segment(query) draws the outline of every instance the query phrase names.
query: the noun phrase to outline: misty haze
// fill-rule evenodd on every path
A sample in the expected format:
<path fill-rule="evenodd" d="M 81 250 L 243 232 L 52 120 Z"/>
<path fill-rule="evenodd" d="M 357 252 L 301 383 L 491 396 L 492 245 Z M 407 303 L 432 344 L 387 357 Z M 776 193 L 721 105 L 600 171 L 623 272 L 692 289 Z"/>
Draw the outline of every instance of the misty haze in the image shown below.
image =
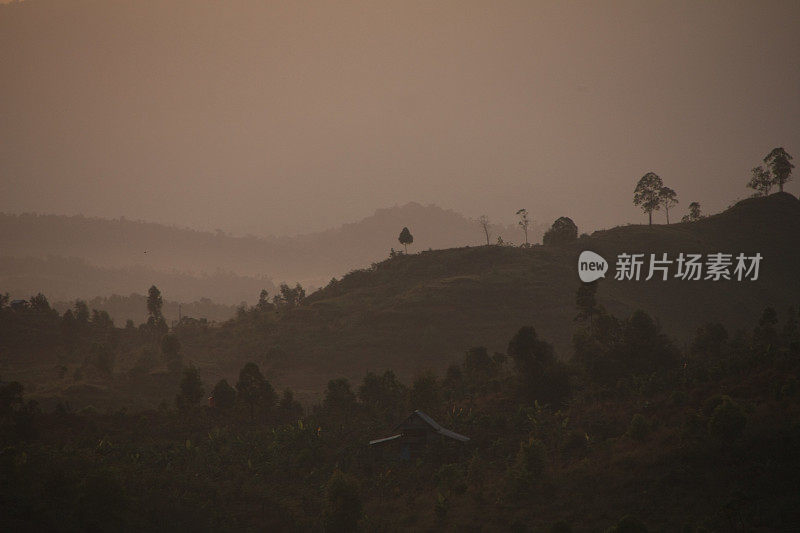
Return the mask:
<path fill-rule="evenodd" d="M 279 2 L 188 0 L 0 0 L 0 528 L 10 531 L 606 531 L 790 531 L 800 527 L 800 189 L 795 166 L 800 147 L 800 3 L 788 1 L 713 2 Z"/>

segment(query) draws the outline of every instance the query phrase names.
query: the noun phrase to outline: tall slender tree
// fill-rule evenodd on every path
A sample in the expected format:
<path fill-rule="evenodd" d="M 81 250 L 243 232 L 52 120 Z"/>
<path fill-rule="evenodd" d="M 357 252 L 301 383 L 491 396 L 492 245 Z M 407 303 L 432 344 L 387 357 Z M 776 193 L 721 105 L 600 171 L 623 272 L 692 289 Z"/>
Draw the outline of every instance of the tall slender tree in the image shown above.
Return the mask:
<path fill-rule="evenodd" d="M 667 224 L 669 224 L 669 209 L 673 207 L 679 203 L 676 192 L 672 189 L 665 186 L 659 191 L 660 205 L 664 207 L 665 211 Z"/>
<path fill-rule="evenodd" d="M 639 181 L 634 191 L 634 197 L 633 201 L 634 205 L 641 207 L 644 212 L 648 214 L 649 220 L 649 225 L 652 225 L 652 212 L 659 209 L 661 204 L 660 192 L 663 187 L 663 183 L 660 177 L 656 174 L 652 172 L 647 172 Z"/>
<path fill-rule="evenodd" d="M 780 192 L 783 192 L 784 184 L 791 179 L 791 173 L 794 166 L 791 162 L 792 156 L 785 151 L 783 147 L 779 147 L 773 149 L 763 160 L 771 172 L 773 183 L 778 185 Z"/>
<path fill-rule="evenodd" d="M 484 214 L 478 218 L 478 222 L 481 226 L 485 234 L 487 247 L 489 245 L 490 231 L 489 233 L 490 226 L 490 222 L 488 217 Z"/>
<path fill-rule="evenodd" d="M 517 211 L 516 214 L 521 218 L 518 222 L 519 226 L 523 229 L 525 237 L 525 247 L 529 246 L 528 235 L 528 229 L 530 222 L 528 216 L 528 211 L 524 208 Z"/>

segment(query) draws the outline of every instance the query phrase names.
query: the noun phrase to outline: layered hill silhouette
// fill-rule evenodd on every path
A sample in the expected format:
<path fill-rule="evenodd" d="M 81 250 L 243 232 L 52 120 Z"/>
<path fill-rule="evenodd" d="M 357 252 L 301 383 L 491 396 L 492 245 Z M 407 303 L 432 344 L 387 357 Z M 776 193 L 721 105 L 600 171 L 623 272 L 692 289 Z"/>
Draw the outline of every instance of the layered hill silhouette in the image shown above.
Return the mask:
<path fill-rule="evenodd" d="M 112 220 L 88 217 L 26 214 L 18 215 L 0 214 L 0 288 L 19 298 L 41 291 L 60 299 L 87 298 L 146 291 L 151 283 L 156 283 L 169 299 L 189 301 L 207 297 L 225 304 L 237 304 L 244 300 L 254 304 L 262 287 L 273 293 L 274 283 L 299 281 L 307 287 L 321 287 L 332 278 L 388 257 L 391 247 L 400 248 L 397 238 L 403 226 L 410 227 L 415 239 L 409 251 L 479 244 L 485 239 L 478 223 L 455 212 L 432 206 L 410 203 L 403 206 L 381 209 L 365 219 L 327 231 L 293 237 L 237 237 L 221 232 L 213 233 L 125 219 Z M 506 240 L 521 241 L 522 232 L 516 226 L 493 227 L 493 240 L 500 234 Z M 216 277 L 242 278 L 229 285 L 221 280 L 206 284 L 201 280 Z M 542 226 L 533 226 L 529 231 L 532 242 L 541 237 Z M 179 274 L 186 274 L 180 282 L 172 280 Z M 242 287 L 249 287 L 249 294 L 242 295 Z M 134 279 L 139 285 L 131 286 Z"/>
<path fill-rule="evenodd" d="M 772 306 L 781 314 L 791 305 L 800 304 L 800 251 L 796 245 L 800 231 L 800 200 L 781 192 L 768 197 L 743 200 L 722 213 L 695 222 L 653 226 L 631 225 L 598 232 L 565 246 L 535 246 L 530 248 L 483 246 L 430 251 L 388 259 L 365 270 L 354 271 L 307 298 L 304 304 L 265 327 L 239 330 L 241 335 L 257 338 L 250 352 L 243 342 L 238 355 L 264 363 L 279 380 L 295 386 L 317 388 L 332 376 L 342 375 L 359 381 L 367 370 L 394 369 L 405 378 L 427 368 L 441 371 L 471 347 L 481 345 L 504 352 L 509 339 L 521 326 L 533 325 L 542 337 L 554 344 L 560 357 L 570 357 L 575 314 L 575 294 L 578 287 L 577 258 L 582 250 L 594 250 L 611 262 L 609 276 L 599 283 L 598 300 L 612 313 L 622 318 L 639 308 L 649 313 L 681 344 L 689 341 L 699 323 L 720 322 L 731 330 L 753 327 L 765 306 Z M 620 253 L 667 253 L 673 259 L 680 253 L 760 253 L 763 257 L 758 280 L 689 281 L 683 280 L 618 281 L 613 278 L 615 257 Z M 202 357 L 210 365 L 223 363 Z"/>

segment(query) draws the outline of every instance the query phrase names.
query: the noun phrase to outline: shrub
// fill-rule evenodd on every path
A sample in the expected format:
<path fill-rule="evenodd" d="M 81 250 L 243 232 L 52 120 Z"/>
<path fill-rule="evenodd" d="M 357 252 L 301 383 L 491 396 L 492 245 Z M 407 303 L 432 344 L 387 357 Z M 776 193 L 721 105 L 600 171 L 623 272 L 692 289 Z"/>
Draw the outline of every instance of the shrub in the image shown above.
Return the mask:
<path fill-rule="evenodd" d="M 219 409 L 224 410 L 231 408 L 235 405 L 236 397 L 236 391 L 233 387 L 229 385 L 226 379 L 221 379 L 215 386 L 212 392 L 212 396 L 214 399 L 214 406 Z"/>
<path fill-rule="evenodd" d="M 626 515 L 620 519 L 616 525 L 606 530 L 606 533 L 647 533 L 647 527 L 638 519 L 630 515 Z"/>
<path fill-rule="evenodd" d="M 558 521 L 552 525 L 550 529 L 550 533 L 572 533 L 572 528 L 567 522 L 563 521 Z"/>
<path fill-rule="evenodd" d="M 730 396 L 719 394 L 717 394 L 710 397 L 704 402 L 702 410 L 703 414 L 708 417 L 711 416 L 716 407 L 726 400 L 730 400 Z"/>
<path fill-rule="evenodd" d="M 448 498 L 440 492 L 437 493 L 437 497 L 434 509 L 438 522 L 444 522 L 446 518 L 447 513 L 449 509 L 449 503 Z"/>
<path fill-rule="evenodd" d="M 706 420 L 697 412 L 692 410 L 688 412 L 683 422 L 681 430 L 682 436 L 689 439 L 698 439 L 704 436 L 707 424 Z"/>
<path fill-rule="evenodd" d="M 527 442 L 522 442 L 516 458 L 516 471 L 519 476 L 530 480 L 541 475 L 544 471 L 546 464 L 547 456 L 546 447 L 541 441 L 531 437 Z"/>
<path fill-rule="evenodd" d="M 335 470 L 328 482 L 326 488 L 326 501 L 323 515 L 324 523 L 324 531 L 329 532 L 348 532 L 356 530 L 358 523 L 362 517 L 363 508 L 356 481 L 339 470 Z"/>
<path fill-rule="evenodd" d="M 686 404 L 688 399 L 687 393 L 681 390 L 676 390 L 671 393 L 670 398 L 670 404 L 675 407 L 680 407 Z"/>
<path fill-rule="evenodd" d="M 740 437 L 743 431 L 747 421 L 746 415 L 741 407 L 726 396 L 714 409 L 708 423 L 709 432 L 716 437 L 727 440 L 735 439 Z"/>
<path fill-rule="evenodd" d="M 446 493 L 463 494 L 467 488 L 466 480 L 462 468 L 456 464 L 445 464 L 434 474 L 434 480 L 441 491 Z"/>
<path fill-rule="evenodd" d="M 578 233 L 578 229 L 574 222 L 568 217 L 559 217 L 543 236 L 543 245 L 555 245 L 566 244 L 577 240 Z"/>
<path fill-rule="evenodd" d="M 640 414 L 635 414 L 632 419 L 627 433 L 633 440 L 642 441 L 646 439 L 650 432 L 650 424 L 644 416 Z"/>
<path fill-rule="evenodd" d="M 582 456 L 586 453 L 588 444 L 586 434 L 577 430 L 573 430 L 567 436 L 561 449 L 565 456 L 569 456 L 578 457 Z"/>

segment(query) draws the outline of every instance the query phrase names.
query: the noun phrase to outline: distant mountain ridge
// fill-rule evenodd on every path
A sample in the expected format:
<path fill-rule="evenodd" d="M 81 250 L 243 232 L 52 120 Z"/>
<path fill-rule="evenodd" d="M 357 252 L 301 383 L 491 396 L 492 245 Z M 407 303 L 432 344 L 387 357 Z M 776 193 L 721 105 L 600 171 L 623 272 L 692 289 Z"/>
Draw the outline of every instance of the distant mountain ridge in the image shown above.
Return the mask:
<path fill-rule="evenodd" d="M 431 205 L 410 204 L 380 209 L 370 217 L 326 231 L 293 237 L 236 237 L 221 232 L 213 233 L 121 218 L 113 220 L 78 216 L 24 214 L 18 215 L 0 214 L 0 257 L 46 258 L 51 256 L 82 259 L 92 266 L 104 268 L 137 268 L 158 271 L 179 271 L 197 276 L 221 271 L 247 277 L 268 278 L 275 281 L 300 282 L 307 286 L 320 286 L 352 269 L 363 267 L 387 257 L 391 248 L 402 248 L 397 239 L 402 227 L 407 226 L 415 237 L 409 251 L 455 247 L 481 244 L 484 238 L 480 224 L 457 213 Z M 505 240 L 522 241 L 522 230 L 514 226 L 495 226 L 491 240 L 501 234 Z M 539 239 L 543 229 L 536 225 L 529 230 L 531 242 Z M 83 295 L 89 297 L 130 293 L 128 288 L 120 288 L 109 293 Z M 0 286 L 9 280 L 7 272 L 0 280 Z M 194 299 L 211 295 L 192 294 Z M 248 301 L 257 298 L 256 292 Z"/>

